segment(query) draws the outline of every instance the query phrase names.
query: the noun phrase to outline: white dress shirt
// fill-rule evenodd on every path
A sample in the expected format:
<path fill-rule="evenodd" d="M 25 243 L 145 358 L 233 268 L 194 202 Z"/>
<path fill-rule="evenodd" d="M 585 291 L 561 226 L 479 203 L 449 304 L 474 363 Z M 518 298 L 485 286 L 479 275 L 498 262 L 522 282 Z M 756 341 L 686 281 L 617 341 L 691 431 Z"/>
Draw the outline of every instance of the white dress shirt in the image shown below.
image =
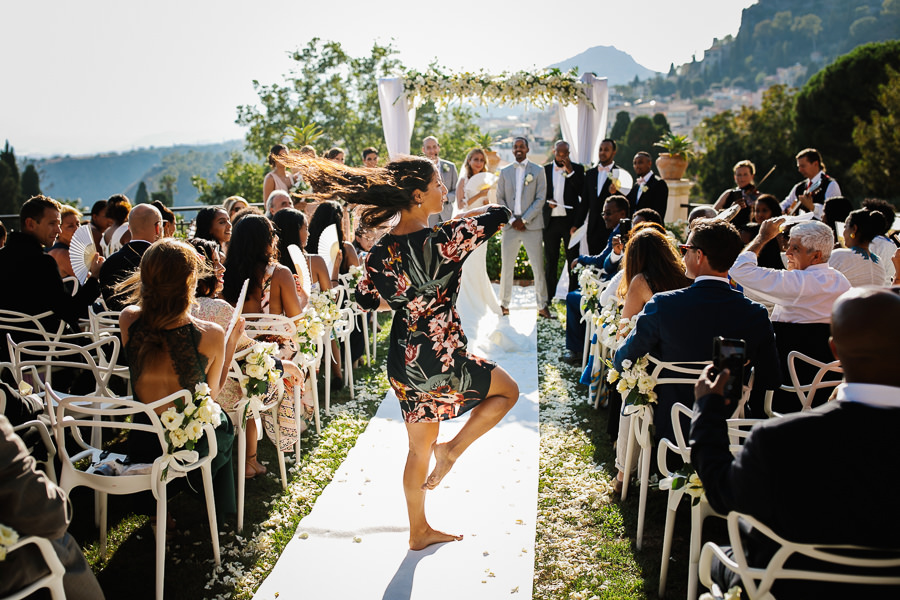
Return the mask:
<path fill-rule="evenodd" d="M 875 384 L 859 383 L 842 383 L 836 389 L 836 396 L 835 401 L 843 401 L 856 402 L 874 407 L 891 408 L 900 408 L 900 388 L 891 386 Z"/>
<path fill-rule="evenodd" d="M 752 289 L 755 295 L 771 302 L 775 305 L 771 317 L 772 321 L 796 323 L 830 323 L 832 306 L 838 296 L 850 289 L 850 283 L 844 275 L 827 264 L 813 265 L 803 270 L 777 270 L 759 267 L 757 263 L 758 256 L 749 250 L 740 254 L 729 272 L 731 278 L 745 288 Z"/>
<path fill-rule="evenodd" d="M 634 185 L 637 190 L 636 194 L 635 203 L 639 200 L 643 192 L 643 187 L 653 176 L 652 170 L 643 176 L 638 178 L 635 182 Z"/>
<path fill-rule="evenodd" d="M 560 167 L 554 163 L 552 169 L 553 195 L 553 204 L 551 212 L 551 217 L 566 217 L 566 209 L 564 205 L 564 199 L 565 185 L 566 179 L 572 174 L 567 172 L 565 167 Z"/>
<path fill-rule="evenodd" d="M 597 193 L 600 194 L 602 191 L 611 171 L 615 166 L 614 162 L 611 162 L 608 166 L 598 165 Z"/>
<path fill-rule="evenodd" d="M 525 184 L 524 182 L 529 162 L 527 158 L 519 163 L 515 163 L 516 189 L 514 204 L 513 217 L 522 217 L 522 200 Z"/>
<path fill-rule="evenodd" d="M 833 197 L 841 195 L 841 190 L 839 185 L 836 180 L 832 179 L 825 191 L 825 200 Z M 796 186 L 794 186 L 789 194 L 781 204 L 782 211 L 786 212 L 797 199 L 796 192 Z M 816 219 L 823 220 L 824 210 L 824 205 L 815 203 L 813 212 Z M 811 179 L 806 180 L 806 190 L 818 184 L 821 179 L 822 170 Z"/>
<path fill-rule="evenodd" d="M 828 264 L 845 275 L 853 287 L 870 285 L 879 286 L 891 285 L 886 277 L 883 261 L 875 255 L 867 255 L 854 249 L 841 248 L 833 250 Z"/>

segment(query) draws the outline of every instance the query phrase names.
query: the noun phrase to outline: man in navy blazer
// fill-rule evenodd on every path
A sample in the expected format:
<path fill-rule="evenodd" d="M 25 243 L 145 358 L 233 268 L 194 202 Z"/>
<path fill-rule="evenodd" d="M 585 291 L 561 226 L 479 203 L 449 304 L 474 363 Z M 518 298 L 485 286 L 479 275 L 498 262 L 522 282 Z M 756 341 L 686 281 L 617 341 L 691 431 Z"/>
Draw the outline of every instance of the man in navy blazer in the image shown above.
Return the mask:
<path fill-rule="evenodd" d="M 633 361 L 647 354 L 666 362 L 704 361 L 713 359 L 713 339 L 718 336 L 745 340 L 746 355 L 755 371 L 754 389 L 774 389 L 780 386 L 780 370 L 772 326 L 765 307 L 748 299 L 729 285 L 727 272 L 742 249 L 742 241 L 735 227 L 726 222 L 700 219 L 695 221 L 687 243 L 682 246 L 687 277 L 695 279 L 691 287 L 655 294 L 640 313 L 636 326 L 616 353 L 614 363 L 616 370 L 621 371 L 623 360 Z M 691 407 L 694 393 L 690 386 L 664 385 L 658 391 L 658 402 L 654 414 L 657 438 L 674 439 L 671 421 L 671 407 L 678 401 Z"/>
<path fill-rule="evenodd" d="M 634 156 L 633 163 L 635 174 L 634 186 L 627 196 L 633 213 L 638 210 L 648 208 L 656 210 L 665 221 L 668 201 L 668 184 L 662 179 L 653 173 L 652 168 L 653 163 L 651 155 L 644 151 L 640 151 Z"/>

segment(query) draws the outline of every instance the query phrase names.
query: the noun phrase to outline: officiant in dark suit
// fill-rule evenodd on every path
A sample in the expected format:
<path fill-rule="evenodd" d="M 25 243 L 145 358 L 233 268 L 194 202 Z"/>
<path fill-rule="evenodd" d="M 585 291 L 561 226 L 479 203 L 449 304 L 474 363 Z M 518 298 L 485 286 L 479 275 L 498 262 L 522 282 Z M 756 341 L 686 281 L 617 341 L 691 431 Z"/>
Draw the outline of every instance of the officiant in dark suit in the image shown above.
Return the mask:
<path fill-rule="evenodd" d="M 653 161 L 649 153 L 644 151 L 638 151 L 633 160 L 633 165 L 635 177 L 634 186 L 627 196 L 633 213 L 639 209 L 650 208 L 657 211 L 665 221 L 668 197 L 668 186 L 666 182 L 652 171 Z"/>
<path fill-rule="evenodd" d="M 682 245 L 686 275 L 695 282 L 688 288 L 655 294 L 640 313 L 636 326 L 615 355 L 614 368 L 621 373 L 624 359 L 635 361 L 646 354 L 667 362 L 707 361 L 713 359 L 713 339 L 718 336 L 746 341 L 746 357 L 750 362 L 747 368 L 756 367 L 754 389 L 776 389 L 781 385 L 780 370 L 772 325 L 765 307 L 748 299 L 731 287 L 728 281 L 728 271 L 743 247 L 739 233 L 729 222 L 699 219 L 694 222 L 687 244 Z M 694 392 L 687 386 L 665 385 L 659 389 L 657 406 L 654 412 L 657 439 L 666 438 L 672 440 L 671 408 L 677 401 L 691 407 Z"/>
<path fill-rule="evenodd" d="M 131 241 L 109 257 L 101 269 L 99 274 L 102 296 L 109 310 L 122 311 L 126 305 L 123 297 L 116 295 L 115 286 L 128 277 L 139 268 L 143 254 L 150 246 L 154 242 L 162 236 L 163 228 L 163 222 L 161 214 L 154 206 L 147 204 L 137 204 L 129 214 L 129 229 L 132 235 Z"/>
<path fill-rule="evenodd" d="M 571 163 L 569 144 L 561 140 L 556 143 L 554 149 L 554 160 L 544 166 L 547 185 L 547 200 L 543 208 L 544 220 L 543 236 L 548 293 L 549 299 L 553 298 L 558 282 L 557 268 L 561 242 L 565 247 L 566 267 L 569 277 L 569 291 L 574 290 L 577 285 L 577 278 L 573 276 L 571 270 L 572 262 L 579 254 L 577 248 L 568 248 L 571 233 L 580 204 L 584 183 L 584 166 Z"/>
<path fill-rule="evenodd" d="M 456 188 L 459 176 L 455 163 L 439 158 L 440 146 L 436 137 L 432 136 L 428 136 L 423 141 L 422 152 L 429 159 L 434 162 L 439 173 L 442 181 L 447 190 L 446 200 L 440 213 L 429 217 L 429 225 L 433 226 L 440 222 L 446 221 L 451 218 L 456 201 Z"/>
<path fill-rule="evenodd" d="M 731 454 L 725 420 L 734 408 L 723 399 L 724 376 L 712 382 L 706 372 L 696 384 L 696 406 L 690 433 L 691 457 L 712 508 L 723 514 L 732 510 L 751 515 L 791 542 L 851 545 L 895 549 L 900 538 L 900 521 L 895 514 L 900 487 L 900 459 L 896 450 L 896 435 L 900 425 L 900 350 L 900 296 L 895 288 L 853 288 L 834 301 L 831 318 L 831 349 L 843 366 L 845 382 L 837 388 L 836 400 L 808 411 L 769 420 L 753 429 L 737 457 Z M 851 588 L 843 584 L 786 580 L 775 584 L 772 593 L 779 598 L 896 598 L 899 589 L 887 590 L 868 586 Z M 741 531 L 749 566 L 763 568 L 777 548 L 756 532 Z M 714 563 L 712 577 L 724 590 L 740 583 L 736 575 Z M 836 488 L 828 474 L 841 474 L 844 484 Z M 844 496 L 836 502 L 834 491 Z"/>
<path fill-rule="evenodd" d="M 618 192 L 612 184 L 609 178 L 610 171 L 616 167 L 614 160 L 617 148 L 616 142 L 611 139 L 603 139 L 600 144 L 598 156 L 599 161 L 598 165 L 588 170 L 584 176 L 584 187 L 581 204 L 575 218 L 574 227 L 581 227 L 587 220 L 587 230 L 586 235 L 589 255 L 594 255 L 601 253 L 607 244 L 610 231 L 605 225 L 602 216 L 603 207 L 608 197 Z"/>

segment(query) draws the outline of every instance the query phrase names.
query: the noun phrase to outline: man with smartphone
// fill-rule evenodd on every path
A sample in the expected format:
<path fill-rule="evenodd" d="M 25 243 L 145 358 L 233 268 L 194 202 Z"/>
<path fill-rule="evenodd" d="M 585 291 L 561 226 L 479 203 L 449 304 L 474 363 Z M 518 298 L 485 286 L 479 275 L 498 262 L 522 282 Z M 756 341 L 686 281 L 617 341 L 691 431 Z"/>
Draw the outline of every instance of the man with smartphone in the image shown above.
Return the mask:
<path fill-rule="evenodd" d="M 748 365 L 755 368 L 755 390 L 774 389 L 780 385 L 780 372 L 772 326 L 765 307 L 748 299 L 729 285 L 728 271 L 742 248 L 741 238 L 735 227 L 728 222 L 698 219 L 694 223 L 686 244 L 681 245 L 687 276 L 695 281 L 689 288 L 655 294 L 640 313 L 636 326 L 616 353 L 614 363 L 616 370 L 621 372 L 624 360 L 634 361 L 647 354 L 666 362 L 708 361 L 712 359 L 714 339 L 719 336 L 732 340 L 744 340 Z M 672 439 L 671 407 L 677 402 L 692 405 L 692 391 L 689 385 L 665 385 L 658 390 L 658 404 L 654 412 L 657 439 L 665 438 Z"/>
<path fill-rule="evenodd" d="M 732 510 L 751 515 L 789 541 L 840 544 L 895 549 L 900 538 L 900 519 L 896 518 L 896 501 L 900 491 L 900 457 L 896 450 L 896 435 L 900 427 L 900 318 L 900 288 L 854 288 L 839 297 L 832 309 L 830 347 L 843 366 L 845 382 L 837 388 L 836 400 L 809 411 L 769 420 L 753 429 L 737 456 L 732 455 L 725 421 L 733 410 L 733 402 L 723 396 L 728 371 L 714 376 L 709 367 L 696 383 L 694 413 L 690 431 L 691 458 L 712 508 L 723 515 Z M 778 598 L 858 598 L 860 589 L 841 589 L 840 584 L 826 583 L 827 587 L 818 589 L 815 582 L 786 581 L 777 583 L 771 592 Z M 778 548 L 754 532 L 742 536 L 750 566 L 763 568 Z M 725 590 L 741 582 L 733 573 L 717 563 L 713 567 L 713 579 Z M 896 587 L 888 595 L 876 588 L 865 588 L 874 597 L 896 597 Z M 835 491 L 840 495 L 840 507 L 833 501 Z"/>

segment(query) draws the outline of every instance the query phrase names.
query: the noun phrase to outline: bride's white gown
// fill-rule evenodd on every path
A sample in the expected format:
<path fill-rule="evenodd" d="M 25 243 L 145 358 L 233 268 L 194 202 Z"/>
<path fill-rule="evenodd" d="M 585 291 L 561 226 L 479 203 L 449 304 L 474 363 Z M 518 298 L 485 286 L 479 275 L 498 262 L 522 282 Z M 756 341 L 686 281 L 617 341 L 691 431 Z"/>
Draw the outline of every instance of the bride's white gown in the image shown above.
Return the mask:
<path fill-rule="evenodd" d="M 486 257 L 488 244 L 484 243 L 468 256 L 463 266 L 456 306 L 463 328 L 468 340 L 469 351 L 475 354 L 487 355 L 498 352 L 517 352 L 528 347 L 529 340 L 510 326 L 507 318 L 502 317 L 500 305 L 486 270 Z M 488 204 L 495 197 L 495 190 L 491 189 L 487 197 L 469 206 L 466 211 Z M 454 209 L 454 217 L 462 212 L 457 205 Z"/>

